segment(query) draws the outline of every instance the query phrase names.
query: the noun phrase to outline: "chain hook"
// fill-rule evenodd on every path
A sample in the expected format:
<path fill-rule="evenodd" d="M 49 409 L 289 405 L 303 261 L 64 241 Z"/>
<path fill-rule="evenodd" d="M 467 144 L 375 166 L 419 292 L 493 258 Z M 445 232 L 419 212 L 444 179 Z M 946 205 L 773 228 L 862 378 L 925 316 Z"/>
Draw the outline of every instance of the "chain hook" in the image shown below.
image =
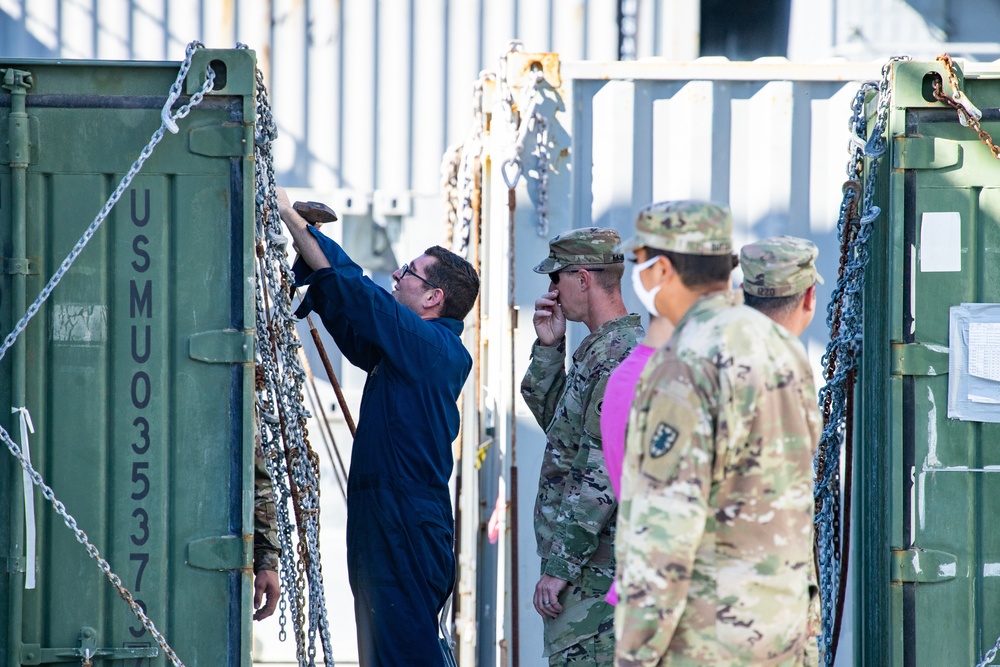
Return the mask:
<path fill-rule="evenodd" d="M 520 158 L 514 157 L 505 161 L 502 165 L 501 170 L 504 182 L 509 190 L 515 189 L 518 183 L 522 173 L 522 168 Z"/>

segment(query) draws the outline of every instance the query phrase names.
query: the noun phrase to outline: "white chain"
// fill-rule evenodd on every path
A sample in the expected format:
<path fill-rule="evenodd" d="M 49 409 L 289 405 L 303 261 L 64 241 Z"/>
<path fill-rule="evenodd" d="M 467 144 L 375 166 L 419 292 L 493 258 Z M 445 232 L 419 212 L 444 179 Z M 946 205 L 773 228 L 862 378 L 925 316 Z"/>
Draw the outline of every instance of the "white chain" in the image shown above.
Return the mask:
<path fill-rule="evenodd" d="M 211 68 L 207 69 L 206 81 L 198 92 L 176 112 L 171 112 L 171 108 L 180 95 L 182 85 L 190 66 L 193 53 L 203 45 L 195 40 L 187 45 L 185 57 L 161 114 L 161 125 L 153 134 L 149 141 L 109 199 L 61 265 L 0 347 L 1 359 L 47 299 L 100 226 L 163 137 L 166 129 L 177 133 L 176 121 L 187 116 L 191 109 L 200 104 L 205 94 L 212 90 L 215 76 Z M 72 516 L 24 455 L 20 448 L 11 438 L 8 432 L 0 424 L 0 437 L 35 485 L 39 488 L 44 498 L 49 501 L 90 557 L 95 560 L 99 568 L 118 591 L 138 619 L 164 652 L 168 660 L 176 667 L 185 667 L 179 658 L 116 574 Z"/>

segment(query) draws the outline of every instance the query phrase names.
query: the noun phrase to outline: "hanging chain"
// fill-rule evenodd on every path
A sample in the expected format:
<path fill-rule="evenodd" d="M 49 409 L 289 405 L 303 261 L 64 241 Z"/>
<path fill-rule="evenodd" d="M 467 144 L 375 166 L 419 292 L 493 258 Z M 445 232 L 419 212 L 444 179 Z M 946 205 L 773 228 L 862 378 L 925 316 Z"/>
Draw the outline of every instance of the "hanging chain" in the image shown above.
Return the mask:
<path fill-rule="evenodd" d="M 482 72 L 474 85 L 472 103 L 473 121 L 469 136 L 462 147 L 457 179 L 460 233 L 457 253 L 468 260 L 472 226 L 478 215 L 476 202 L 481 201 L 481 178 L 480 174 L 483 145 L 483 136 L 485 132 L 485 119 L 482 108 L 484 85 L 495 76 L 489 72 Z"/>
<path fill-rule="evenodd" d="M 189 70 L 194 52 L 204 45 L 193 40 L 186 48 L 185 57 L 161 113 L 161 123 L 108 200 L 71 251 L 0 347 L 0 359 L 5 354 L 48 298 L 101 225 L 168 130 L 175 134 L 178 130 L 176 121 L 186 117 L 192 109 L 200 104 L 205 94 L 213 89 L 215 73 L 207 67 L 206 79 L 201 89 L 176 111 L 172 111 L 173 104 L 180 98 L 183 83 Z M 21 449 L 11 438 L 8 432 L 0 424 L 0 437 L 45 498 L 49 501 L 90 557 L 95 560 L 99 568 L 162 650 L 167 659 L 176 667 L 184 667 L 182 662 L 133 596 L 87 536 L 44 480 L 24 455 Z"/>
<path fill-rule="evenodd" d="M 827 311 L 827 324 L 831 332 L 831 338 L 823 358 L 825 385 L 820 391 L 819 397 L 824 423 L 815 460 L 815 525 L 822 612 L 822 631 L 820 642 L 825 664 L 832 666 L 836 649 L 837 608 L 842 575 L 841 567 L 846 555 L 841 552 L 841 487 L 840 472 L 841 444 L 846 434 L 847 412 L 858 359 L 860 355 L 863 318 L 862 303 L 865 271 L 869 258 L 869 244 L 874 222 L 882 211 L 873 204 L 879 161 L 888 147 L 886 133 L 891 102 L 891 82 L 892 64 L 907 57 L 894 57 L 883 66 L 881 81 L 862 84 L 852 104 L 850 155 L 838 223 L 838 232 L 841 243 L 840 269 Z M 864 108 L 866 95 L 877 90 L 875 124 L 868 134 Z M 865 158 L 869 161 L 867 178 L 861 186 Z"/>
<path fill-rule="evenodd" d="M 541 237 L 547 237 L 549 232 L 548 203 L 548 181 L 550 165 L 550 156 L 548 148 L 549 139 L 548 128 L 548 121 L 540 112 L 536 111 L 533 116 L 536 139 L 533 154 L 536 159 L 536 198 L 535 207 L 537 218 L 537 234 Z"/>
<path fill-rule="evenodd" d="M 958 79 L 952 58 L 946 54 L 941 54 L 935 59 L 944 65 L 953 94 L 949 96 L 944 93 L 942 81 L 936 76 L 933 81 L 933 96 L 939 101 L 951 106 L 957 112 L 959 121 L 963 126 L 972 128 L 978 135 L 981 141 L 987 146 L 994 157 L 1000 159 L 1000 147 L 994 144 L 992 137 L 987 131 L 983 130 L 980 124 L 982 113 L 960 89 Z"/>
<path fill-rule="evenodd" d="M 619 23 L 618 27 L 619 37 L 618 61 L 634 61 L 637 57 L 638 8 L 638 0 L 618 0 Z"/>
<path fill-rule="evenodd" d="M 456 251 L 456 233 L 459 223 L 459 200 L 458 177 L 463 149 L 462 145 L 453 145 L 447 147 L 443 156 L 441 166 L 441 182 L 440 186 L 445 213 L 445 219 L 446 247 L 453 251 Z"/>
<path fill-rule="evenodd" d="M 537 65 L 533 69 L 521 98 L 527 103 L 524 111 L 516 102 L 507 77 L 507 58 L 511 53 L 523 50 L 520 42 L 512 41 L 500 60 L 498 82 L 502 110 L 514 141 L 510 157 L 502 163 L 502 175 L 509 190 L 515 189 L 524 170 L 522 153 L 529 134 L 535 135 L 531 154 L 535 157 L 535 212 L 537 217 L 536 230 L 540 237 L 547 237 L 549 230 L 548 205 L 548 179 L 551 166 L 549 143 L 548 121 L 541 111 L 544 100 L 542 85 L 545 80 L 543 69 Z"/>
<path fill-rule="evenodd" d="M 256 299 L 257 345 L 256 356 L 261 367 L 265 388 L 257 394 L 261 412 L 261 447 L 276 493 L 279 542 L 282 548 L 281 575 L 292 613 L 298 663 L 303 667 L 315 665 L 317 635 L 322 646 L 326 664 L 333 665 L 332 641 L 330 637 L 319 547 L 320 505 L 319 459 L 309 444 L 306 427 L 310 414 L 304 406 L 304 385 L 306 377 L 299 355 L 301 344 L 296 334 L 290 294 L 294 280 L 285 252 L 288 240 L 283 236 L 278 210 L 271 144 L 277 135 L 262 74 L 259 68 L 256 72 L 255 181 L 255 228 L 258 262 Z M 289 501 L 293 509 L 296 531 L 292 527 L 288 510 Z M 291 549 L 293 533 L 297 539 L 295 552 Z M 285 628 L 282 613 L 281 632 Z"/>

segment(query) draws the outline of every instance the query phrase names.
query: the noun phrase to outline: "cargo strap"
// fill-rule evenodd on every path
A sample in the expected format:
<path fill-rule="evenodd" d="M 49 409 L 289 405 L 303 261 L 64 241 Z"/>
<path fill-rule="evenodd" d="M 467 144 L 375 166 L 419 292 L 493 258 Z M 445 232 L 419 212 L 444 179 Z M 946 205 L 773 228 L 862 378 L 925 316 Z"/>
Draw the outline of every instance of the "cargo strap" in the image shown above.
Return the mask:
<path fill-rule="evenodd" d="M 188 46 L 176 79 L 171 87 L 161 115 L 161 124 L 103 207 L 37 297 L 0 346 L 0 360 L 5 355 L 36 314 L 96 232 L 168 130 L 174 133 L 178 131 L 176 121 L 185 117 L 202 102 L 205 94 L 213 89 L 215 75 L 209 66 L 206 72 L 206 79 L 201 89 L 176 111 L 171 108 L 179 98 L 195 51 L 204 45 L 193 40 Z M 108 579 L 115 587 L 135 615 L 161 648 L 169 661 L 176 667 L 185 667 L 179 658 L 133 596 L 77 523 L 31 463 L 27 455 L 27 439 L 23 440 L 23 448 L 14 442 L 7 431 L 0 424 L 0 438 L 19 462 L 25 474 L 41 491 L 44 498 L 52 504 L 55 510 Z M 30 563 L 27 569 L 34 569 Z"/>
<path fill-rule="evenodd" d="M 888 143 L 885 136 L 891 100 L 890 78 L 893 63 L 907 57 L 894 57 L 883 65 L 881 82 L 864 82 L 853 100 L 850 124 L 849 160 L 838 222 L 838 231 L 841 248 L 840 269 L 827 312 L 830 340 L 823 358 L 825 384 L 818 395 L 824 422 L 815 460 L 815 538 L 822 612 L 822 631 L 819 643 L 825 665 L 834 665 L 846 583 L 850 513 L 849 498 L 851 471 L 850 441 L 854 382 L 861 347 L 863 318 L 862 295 L 869 256 L 868 243 L 881 209 L 873 204 L 879 159 L 885 154 Z M 868 131 L 864 107 L 868 94 L 877 92 L 877 106 L 874 126 Z M 840 471 L 842 440 L 847 446 L 846 491 L 842 497 Z M 867 158 L 868 174 L 863 186 L 861 180 Z"/>

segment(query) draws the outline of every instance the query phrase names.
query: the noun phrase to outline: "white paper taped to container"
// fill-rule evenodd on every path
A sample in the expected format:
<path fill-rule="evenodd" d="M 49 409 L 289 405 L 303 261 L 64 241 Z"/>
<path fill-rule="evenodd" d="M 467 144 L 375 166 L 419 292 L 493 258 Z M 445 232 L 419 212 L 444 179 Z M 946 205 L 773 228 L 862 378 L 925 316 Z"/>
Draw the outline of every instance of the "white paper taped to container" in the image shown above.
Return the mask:
<path fill-rule="evenodd" d="M 977 422 L 1000 423 L 1000 352 L 1000 303 L 964 303 L 950 308 L 949 331 L 948 418 Z"/>
<path fill-rule="evenodd" d="M 969 322 L 969 343 L 968 371 L 970 375 L 995 381 L 1000 381 L 1000 323 Z"/>
<path fill-rule="evenodd" d="M 920 272 L 961 272 L 961 217 L 959 212 L 926 212 L 922 214 L 920 233 Z"/>

